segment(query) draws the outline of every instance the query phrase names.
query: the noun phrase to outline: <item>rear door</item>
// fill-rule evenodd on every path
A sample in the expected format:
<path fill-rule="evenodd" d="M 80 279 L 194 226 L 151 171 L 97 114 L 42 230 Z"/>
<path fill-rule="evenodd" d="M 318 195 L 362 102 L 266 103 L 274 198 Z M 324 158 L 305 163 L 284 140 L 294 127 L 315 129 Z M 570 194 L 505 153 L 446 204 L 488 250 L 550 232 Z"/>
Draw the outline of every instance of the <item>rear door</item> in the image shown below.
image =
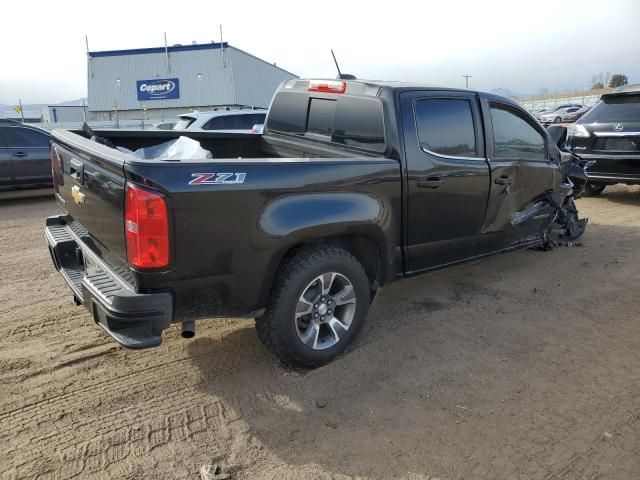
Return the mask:
<path fill-rule="evenodd" d="M 32 128 L 17 126 L 0 127 L 0 133 L 6 146 L 13 165 L 14 184 L 21 186 L 43 184 L 48 184 L 52 182 L 49 150 L 50 136 L 45 132 Z"/>
<path fill-rule="evenodd" d="M 402 121 L 406 161 L 407 214 L 406 231 L 408 260 L 407 271 L 413 272 L 436 267 L 482 254 L 486 251 L 486 244 L 481 240 L 482 227 L 489 193 L 490 177 L 482 133 L 482 123 L 477 96 L 473 93 L 459 92 L 417 91 L 401 93 Z"/>
<path fill-rule="evenodd" d="M 554 209 L 544 200 L 547 193 L 555 189 L 560 180 L 558 160 L 543 128 L 528 114 L 520 108 L 512 104 L 491 99 L 482 99 L 483 113 L 487 130 L 487 146 L 491 175 L 491 189 L 483 231 L 489 233 L 494 232 L 499 234 L 504 247 L 520 244 L 540 235 L 549 222 Z"/>

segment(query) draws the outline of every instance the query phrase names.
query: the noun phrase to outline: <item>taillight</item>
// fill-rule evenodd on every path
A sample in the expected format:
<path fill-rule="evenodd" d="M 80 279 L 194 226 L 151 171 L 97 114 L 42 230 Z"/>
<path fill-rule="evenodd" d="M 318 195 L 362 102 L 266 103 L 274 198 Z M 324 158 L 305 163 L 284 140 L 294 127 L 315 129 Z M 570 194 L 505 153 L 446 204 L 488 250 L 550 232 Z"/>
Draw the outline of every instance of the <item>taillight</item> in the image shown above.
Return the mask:
<path fill-rule="evenodd" d="M 308 91 L 342 94 L 346 91 L 346 82 L 342 81 L 320 80 L 310 80 L 309 83 Z"/>
<path fill-rule="evenodd" d="M 168 220 L 166 204 L 163 196 L 152 191 L 127 183 L 125 195 L 125 230 L 128 262 L 132 266 L 140 268 L 158 268 L 167 266 L 169 262 L 169 245 Z"/>

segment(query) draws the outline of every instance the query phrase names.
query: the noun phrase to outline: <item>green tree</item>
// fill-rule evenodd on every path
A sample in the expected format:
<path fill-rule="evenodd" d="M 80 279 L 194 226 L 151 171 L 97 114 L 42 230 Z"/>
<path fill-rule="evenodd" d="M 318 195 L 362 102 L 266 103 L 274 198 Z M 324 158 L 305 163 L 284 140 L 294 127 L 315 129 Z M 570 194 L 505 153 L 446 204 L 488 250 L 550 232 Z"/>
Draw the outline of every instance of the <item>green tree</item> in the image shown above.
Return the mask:
<path fill-rule="evenodd" d="M 611 78 L 610 82 L 609 83 L 609 87 L 614 88 L 626 85 L 628 84 L 628 78 L 626 75 L 622 74 L 614 74 Z"/>
<path fill-rule="evenodd" d="M 596 82 L 596 84 L 595 82 L 591 88 L 593 90 L 597 90 L 605 88 L 602 82 Z"/>

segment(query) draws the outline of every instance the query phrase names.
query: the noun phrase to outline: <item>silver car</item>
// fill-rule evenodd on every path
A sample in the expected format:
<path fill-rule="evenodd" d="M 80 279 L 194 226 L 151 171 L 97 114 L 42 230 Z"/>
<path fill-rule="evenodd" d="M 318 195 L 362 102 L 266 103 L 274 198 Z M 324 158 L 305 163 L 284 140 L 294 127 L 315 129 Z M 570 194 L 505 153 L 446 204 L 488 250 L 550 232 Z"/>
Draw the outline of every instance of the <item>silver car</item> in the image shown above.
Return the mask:
<path fill-rule="evenodd" d="M 255 109 L 223 109 L 204 112 L 196 111 L 179 116 L 178 122 L 174 125 L 173 130 L 192 131 L 213 131 L 233 133 L 253 133 L 253 126 L 257 124 L 263 124 L 265 120 L 267 111 L 266 109 Z"/>

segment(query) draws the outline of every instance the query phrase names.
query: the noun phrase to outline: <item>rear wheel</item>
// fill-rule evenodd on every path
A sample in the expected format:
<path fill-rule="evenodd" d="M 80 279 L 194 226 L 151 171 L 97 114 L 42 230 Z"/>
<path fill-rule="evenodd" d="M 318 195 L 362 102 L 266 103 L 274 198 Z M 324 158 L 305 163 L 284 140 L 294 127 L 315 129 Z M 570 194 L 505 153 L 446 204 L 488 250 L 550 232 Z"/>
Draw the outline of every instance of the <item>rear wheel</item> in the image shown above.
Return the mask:
<path fill-rule="evenodd" d="M 561 119 L 562 121 L 561 117 L 557 117 L 554 119 L 554 123 L 561 123 Z"/>
<path fill-rule="evenodd" d="M 334 247 L 303 248 L 285 260 L 279 272 L 269 304 L 263 317 L 256 320 L 256 327 L 260 340 L 286 364 L 307 368 L 312 368 L 328 363 L 345 350 L 353 340 L 364 323 L 368 310 L 370 293 L 368 278 L 360 263 L 348 252 Z"/>
<path fill-rule="evenodd" d="M 588 183 L 585 187 L 585 196 L 597 196 L 601 194 L 605 188 L 607 186 L 604 184 L 592 183 Z"/>

